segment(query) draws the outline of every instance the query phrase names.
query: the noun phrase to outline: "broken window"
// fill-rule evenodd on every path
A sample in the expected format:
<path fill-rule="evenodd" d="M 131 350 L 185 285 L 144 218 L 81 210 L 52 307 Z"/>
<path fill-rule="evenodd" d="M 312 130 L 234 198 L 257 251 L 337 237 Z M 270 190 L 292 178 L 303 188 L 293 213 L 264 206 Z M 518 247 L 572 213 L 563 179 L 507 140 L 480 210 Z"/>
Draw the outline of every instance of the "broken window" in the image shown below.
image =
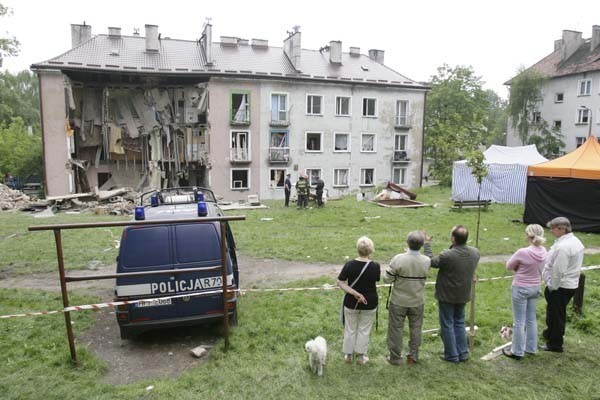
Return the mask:
<path fill-rule="evenodd" d="M 336 133 L 338 132 L 334 133 L 334 152 L 346 152 L 350 151 L 350 135 L 347 133 Z"/>
<path fill-rule="evenodd" d="M 323 97 L 320 95 L 307 95 L 307 109 L 306 113 L 309 115 L 322 115 L 322 101 Z"/>
<path fill-rule="evenodd" d="M 375 169 L 373 168 L 361 168 L 361 176 L 360 185 L 363 186 L 372 186 L 374 185 L 375 177 Z"/>
<path fill-rule="evenodd" d="M 349 170 L 347 169 L 334 169 L 334 179 L 333 186 L 336 187 L 347 187 L 348 185 L 348 176 Z"/>
<path fill-rule="evenodd" d="M 401 185 L 405 185 L 406 175 L 407 168 L 403 168 L 397 167 L 393 169 L 392 178 L 392 182 L 395 184 Z"/>
<path fill-rule="evenodd" d="M 285 169 L 271 169 L 269 170 L 270 178 L 270 188 L 283 188 L 284 186 L 285 177 L 286 171 Z"/>
<path fill-rule="evenodd" d="M 250 111 L 249 92 L 235 92 L 231 94 L 231 122 L 235 123 L 239 123 L 246 124 L 250 123 Z"/>
<path fill-rule="evenodd" d="M 376 99 L 374 98 L 363 98 L 363 106 L 362 115 L 365 117 L 375 117 L 376 115 Z"/>
<path fill-rule="evenodd" d="M 269 151 L 269 157 L 270 161 L 278 161 L 287 162 L 289 159 L 288 131 L 271 131 L 271 135 Z"/>
<path fill-rule="evenodd" d="M 321 152 L 322 150 L 322 145 L 321 140 L 322 136 L 322 132 L 307 132 L 306 135 L 306 146 L 305 148 L 307 152 Z"/>
<path fill-rule="evenodd" d="M 361 152 L 375 152 L 376 144 L 376 136 L 375 134 L 371 134 L 363 133 L 361 136 Z"/>
<path fill-rule="evenodd" d="M 350 114 L 350 107 L 351 99 L 352 98 L 348 97 L 337 96 L 336 99 L 336 115 L 339 116 L 349 116 Z"/>
<path fill-rule="evenodd" d="M 271 122 L 287 122 L 288 118 L 287 117 L 287 94 L 279 94 L 275 93 L 271 95 Z"/>
<path fill-rule="evenodd" d="M 250 134 L 249 136 L 250 131 L 239 131 L 235 130 L 231 132 L 231 139 L 230 156 L 232 161 L 250 161 L 249 141 Z"/>
<path fill-rule="evenodd" d="M 306 169 L 305 172 L 308 177 L 309 183 L 309 185 L 313 186 L 316 185 L 316 180 L 321 177 L 321 169 Z"/>
<path fill-rule="evenodd" d="M 250 182 L 249 169 L 231 169 L 231 189 L 235 190 L 250 189 Z"/>
<path fill-rule="evenodd" d="M 398 100 L 396 104 L 396 125 L 399 126 L 408 126 L 408 101 L 402 100 Z"/>

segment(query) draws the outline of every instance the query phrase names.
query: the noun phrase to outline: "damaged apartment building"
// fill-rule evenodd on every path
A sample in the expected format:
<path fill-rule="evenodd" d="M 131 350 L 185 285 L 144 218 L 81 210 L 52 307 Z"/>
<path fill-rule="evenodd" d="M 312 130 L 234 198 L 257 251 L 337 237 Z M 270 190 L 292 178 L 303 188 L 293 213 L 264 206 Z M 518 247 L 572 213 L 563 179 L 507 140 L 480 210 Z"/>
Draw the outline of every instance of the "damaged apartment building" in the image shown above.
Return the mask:
<path fill-rule="evenodd" d="M 287 34 L 282 47 L 269 46 L 266 40 L 222 36 L 220 42 L 212 42 L 212 25 L 205 24 L 199 40 L 179 40 L 162 37 L 156 25 L 145 25 L 145 35 L 122 35 L 120 28 L 108 28 L 108 34 L 92 35 L 91 25 L 71 25 L 72 48 L 60 56 L 31 66 L 39 75 L 46 192 L 51 196 L 129 186 L 138 191 L 179 186 L 207 186 L 226 201 L 244 200 L 250 194 L 257 194 L 263 199 L 282 198 L 285 174 L 291 173 L 293 182 L 305 174 L 311 183 L 319 176 L 323 179 L 330 195 L 334 197 L 359 191 L 366 191 L 389 181 L 407 187 L 421 186 L 424 106 L 427 87 L 411 80 L 384 65 L 384 51 L 371 49 L 365 56 L 354 46 L 345 54 L 340 41 L 331 41 L 318 50 L 301 49 L 301 33 L 297 27 Z"/>

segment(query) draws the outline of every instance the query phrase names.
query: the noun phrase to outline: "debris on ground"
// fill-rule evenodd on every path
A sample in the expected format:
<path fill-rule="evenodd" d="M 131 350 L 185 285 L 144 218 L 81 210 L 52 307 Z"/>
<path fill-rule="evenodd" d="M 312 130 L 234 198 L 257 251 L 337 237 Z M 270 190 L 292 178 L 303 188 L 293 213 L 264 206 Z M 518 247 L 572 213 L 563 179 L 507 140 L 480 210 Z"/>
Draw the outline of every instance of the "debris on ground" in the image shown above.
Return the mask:
<path fill-rule="evenodd" d="M 199 358 L 200 358 L 208 354 L 208 350 L 203 346 L 198 346 L 190 350 L 191 353 L 194 357 Z"/>

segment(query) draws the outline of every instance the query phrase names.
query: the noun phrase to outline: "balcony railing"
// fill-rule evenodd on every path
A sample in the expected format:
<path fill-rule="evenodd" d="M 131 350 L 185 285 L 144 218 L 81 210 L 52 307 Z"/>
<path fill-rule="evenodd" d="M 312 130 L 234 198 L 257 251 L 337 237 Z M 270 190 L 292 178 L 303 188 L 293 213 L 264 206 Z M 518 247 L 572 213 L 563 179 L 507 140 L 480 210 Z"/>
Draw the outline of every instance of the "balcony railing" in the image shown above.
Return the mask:
<path fill-rule="evenodd" d="M 396 118 L 395 123 L 395 127 L 398 128 L 406 128 L 410 127 L 408 116 L 404 115 L 397 115 Z"/>
<path fill-rule="evenodd" d="M 290 121 L 287 118 L 283 120 L 276 120 L 272 119 L 270 122 L 270 126 L 277 127 L 286 127 L 290 125 Z"/>
<path fill-rule="evenodd" d="M 230 161 L 233 162 L 249 162 L 251 161 L 249 153 L 247 148 L 231 148 L 230 151 Z"/>
<path fill-rule="evenodd" d="M 269 161 L 275 163 L 286 163 L 290 161 L 290 159 L 289 155 L 290 151 L 289 147 L 270 147 L 269 150 Z"/>
<path fill-rule="evenodd" d="M 407 153 L 405 150 L 395 150 L 394 153 L 393 158 L 393 162 L 406 162 L 410 161 Z"/>

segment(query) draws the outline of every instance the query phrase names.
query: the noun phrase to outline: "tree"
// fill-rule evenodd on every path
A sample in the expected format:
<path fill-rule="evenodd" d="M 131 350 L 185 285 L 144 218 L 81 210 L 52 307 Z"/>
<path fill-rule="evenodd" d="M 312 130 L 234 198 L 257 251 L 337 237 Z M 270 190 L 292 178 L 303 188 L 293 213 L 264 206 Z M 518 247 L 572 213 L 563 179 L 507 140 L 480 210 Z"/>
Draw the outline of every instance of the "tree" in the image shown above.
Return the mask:
<path fill-rule="evenodd" d="M 508 112 L 512 123 L 512 127 L 517 129 L 520 138 L 522 143 L 526 144 L 528 141 L 530 130 L 532 126 L 531 119 L 534 111 L 536 111 L 538 103 L 542 100 L 542 93 L 541 89 L 546 79 L 542 74 L 532 70 L 525 70 L 521 68 L 516 77 L 511 80 L 510 84 L 510 88 Z"/>
<path fill-rule="evenodd" d="M 7 71 L 0 73 L 0 123 L 4 122 L 9 124 L 14 117 L 21 117 L 26 125 L 31 126 L 37 132 L 40 127 L 39 99 L 38 82 L 34 74 L 26 70 L 14 74 Z"/>
<path fill-rule="evenodd" d="M 498 145 L 506 145 L 506 135 L 508 123 L 507 102 L 492 90 L 487 90 L 486 94 L 488 97 L 489 105 L 487 117 L 485 121 L 486 130 L 487 134 L 484 138 L 484 145 L 488 147 L 493 144 Z"/>
<path fill-rule="evenodd" d="M 15 117 L 10 124 L 4 123 L 0 124 L 0 173 L 4 174 L 9 172 L 16 176 L 20 176 L 25 178 L 35 173 L 41 176 L 42 162 L 42 155 L 41 134 L 29 134 L 28 130 L 21 117 Z"/>
<path fill-rule="evenodd" d="M 15 37 L 7 37 L 9 38 L 0 37 L 0 68 L 2 65 L 2 61 L 5 57 L 14 56 L 18 55 L 20 43 L 18 41 Z M 0 17 L 12 15 L 12 11 L 10 8 L 3 6 L 0 2 Z"/>
<path fill-rule="evenodd" d="M 446 185 L 451 184 L 452 163 L 468 154 L 471 150 L 484 143 L 487 133 L 485 122 L 488 114 L 490 98 L 482 88 L 481 78 L 476 76 L 471 67 L 459 66 L 453 68 L 444 64 L 432 78 L 431 84 L 432 90 L 428 96 L 427 103 L 425 126 L 425 137 L 426 155 L 434 160 L 429 170 L 435 179 L 439 179 L 441 184 Z"/>
<path fill-rule="evenodd" d="M 527 140 L 527 144 L 534 144 L 540 153 L 547 158 L 554 158 L 560 154 L 565 145 L 562 133 L 557 129 L 549 129 L 548 124 L 543 118 L 536 126 L 537 133 L 530 136 Z"/>

